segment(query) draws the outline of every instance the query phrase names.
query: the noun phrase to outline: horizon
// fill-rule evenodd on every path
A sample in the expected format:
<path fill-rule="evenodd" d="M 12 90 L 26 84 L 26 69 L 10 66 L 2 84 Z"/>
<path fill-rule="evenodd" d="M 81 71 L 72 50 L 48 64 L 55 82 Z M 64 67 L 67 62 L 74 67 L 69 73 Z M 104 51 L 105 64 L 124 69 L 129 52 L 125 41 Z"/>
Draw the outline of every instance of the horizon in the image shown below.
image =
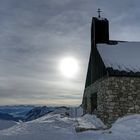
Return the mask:
<path fill-rule="evenodd" d="M 79 107 L 82 105 L 63 105 L 57 104 L 59 105 L 52 105 L 54 104 L 50 105 L 52 104 L 47 105 L 43 104 L 17 104 L 13 105 L 15 104 L 9 105 L 11 104 L 7 105 L 8 104 L 4 105 L 0 105 L 0 107 L 21 107 L 19 106 L 23 107 L 21 106 L 26 107 L 44 107 L 42 106 L 49 107 Z"/>

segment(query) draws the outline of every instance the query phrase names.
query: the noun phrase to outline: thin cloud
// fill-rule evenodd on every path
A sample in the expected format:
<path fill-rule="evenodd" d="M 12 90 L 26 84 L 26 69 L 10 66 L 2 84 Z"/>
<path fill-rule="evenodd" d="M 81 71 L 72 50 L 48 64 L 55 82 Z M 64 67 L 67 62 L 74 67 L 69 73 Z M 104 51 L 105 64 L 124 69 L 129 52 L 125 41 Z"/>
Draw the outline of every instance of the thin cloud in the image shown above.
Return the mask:
<path fill-rule="evenodd" d="M 90 31 L 91 17 L 97 15 L 97 8 L 102 8 L 102 17 L 107 17 L 110 21 L 110 33 L 111 39 L 132 40 L 140 40 L 140 21 L 139 16 L 140 12 L 139 7 L 140 2 L 133 0 L 119 0 L 115 1 L 109 0 L 76 0 L 78 1 L 70 0 L 53 0 L 49 1 L 43 0 L 26 0 L 22 1 L 16 0 L 1 0 L 0 3 L 0 72 L 0 104 L 57 104 L 80 104 L 82 101 L 82 97 L 86 75 L 90 49 Z M 69 80 L 62 77 L 58 69 L 59 60 L 68 56 L 72 56 L 78 59 L 80 67 L 80 71 L 75 79 Z"/>

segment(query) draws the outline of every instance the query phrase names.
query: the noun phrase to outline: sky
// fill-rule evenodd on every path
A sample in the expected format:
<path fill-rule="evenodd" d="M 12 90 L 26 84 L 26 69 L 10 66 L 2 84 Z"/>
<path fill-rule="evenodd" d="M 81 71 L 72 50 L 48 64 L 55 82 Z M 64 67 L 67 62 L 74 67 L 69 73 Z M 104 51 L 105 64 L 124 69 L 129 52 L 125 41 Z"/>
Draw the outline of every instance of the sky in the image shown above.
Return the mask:
<path fill-rule="evenodd" d="M 140 1 L 136 0 L 84 0 L 0 0 L 0 105 L 25 104 L 35 104 L 58 105 L 80 105 L 82 101 L 89 57 L 90 51 L 90 32 L 91 20 L 93 16 L 97 16 L 97 9 L 101 7 L 102 11 L 101 16 L 107 18 L 110 23 L 110 39 L 134 41 L 140 41 L 140 11 L 139 9 Z M 61 60 L 67 57 L 74 57 L 78 62 L 79 70 L 75 77 L 70 79 L 65 77 L 60 73 L 59 66 L 60 60 Z"/>

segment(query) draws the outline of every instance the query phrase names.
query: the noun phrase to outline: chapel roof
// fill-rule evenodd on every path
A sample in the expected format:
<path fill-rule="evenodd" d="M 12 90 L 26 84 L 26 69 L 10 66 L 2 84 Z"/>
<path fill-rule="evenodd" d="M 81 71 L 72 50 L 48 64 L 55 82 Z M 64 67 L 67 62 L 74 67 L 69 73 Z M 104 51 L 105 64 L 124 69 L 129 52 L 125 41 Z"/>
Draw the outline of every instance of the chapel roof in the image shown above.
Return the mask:
<path fill-rule="evenodd" d="M 113 45 L 104 43 L 105 44 L 97 44 L 97 49 L 106 68 L 110 68 L 114 70 L 120 71 L 124 71 L 128 73 L 131 72 L 135 73 L 140 72 L 140 42 L 118 42 L 114 44 Z"/>

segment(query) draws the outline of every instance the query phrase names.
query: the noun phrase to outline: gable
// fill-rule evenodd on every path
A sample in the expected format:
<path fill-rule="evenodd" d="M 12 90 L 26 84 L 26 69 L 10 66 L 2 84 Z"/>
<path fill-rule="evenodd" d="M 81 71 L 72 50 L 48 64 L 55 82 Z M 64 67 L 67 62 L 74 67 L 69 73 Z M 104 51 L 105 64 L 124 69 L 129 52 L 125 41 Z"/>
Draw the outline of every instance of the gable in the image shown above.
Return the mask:
<path fill-rule="evenodd" d="M 97 44 L 97 49 L 103 61 L 106 68 L 112 68 L 113 70 L 129 72 L 133 72 L 135 73 L 140 72 L 140 42 L 119 42 L 115 45 L 103 44 Z"/>

